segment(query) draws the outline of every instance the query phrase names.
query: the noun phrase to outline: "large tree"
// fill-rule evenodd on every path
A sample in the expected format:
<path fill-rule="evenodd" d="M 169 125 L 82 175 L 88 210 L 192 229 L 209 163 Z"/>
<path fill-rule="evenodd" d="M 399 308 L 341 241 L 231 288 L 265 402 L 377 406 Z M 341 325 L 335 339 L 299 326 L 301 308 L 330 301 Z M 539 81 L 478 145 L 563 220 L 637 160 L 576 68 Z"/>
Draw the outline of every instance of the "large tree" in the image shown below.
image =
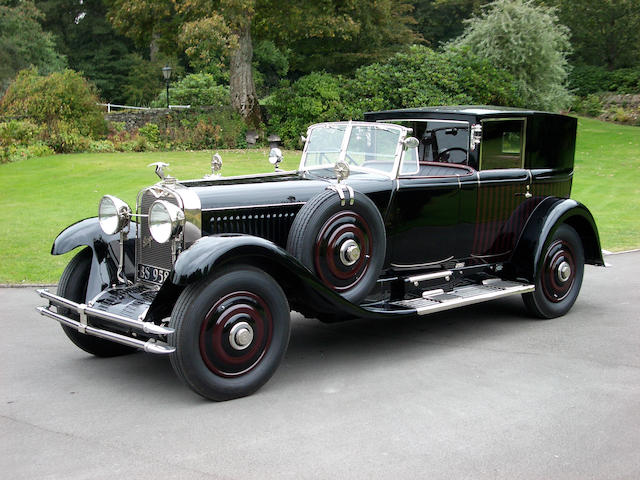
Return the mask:
<path fill-rule="evenodd" d="M 537 5 L 531 0 L 496 0 L 483 8 L 482 14 L 465 21 L 466 28 L 463 34 L 447 45 L 449 49 L 466 48 L 482 57 L 489 59 L 496 67 L 504 69 L 514 76 L 518 87 L 521 106 L 540 109 L 557 110 L 570 106 L 571 97 L 567 89 L 568 66 L 567 57 L 570 51 L 569 34 L 568 28 L 560 24 L 554 8 Z"/>
<path fill-rule="evenodd" d="M 110 0 L 110 19 L 120 31 L 139 42 L 156 42 L 161 50 L 172 44 L 181 46 L 189 57 L 191 65 L 197 70 L 210 70 L 207 66 L 228 63 L 230 75 L 230 91 L 232 104 L 249 125 L 257 127 L 261 120 L 252 67 L 253 39 L 274 41 L 276 45 L 292 52 L 294 70 L 303 72 L 318 68 L 336 71 L 353 68 L 388 55 L 400 45 L 405 45 L 419 38 L 407 27 L 411 22 L 409 0 L 379 0 L 373 3 L 366 0 L 320 0 L 312 3 L 302 0 L 162 0 L 139 0 L 134 4 L 126 0 Z"/>
<path fill-rule="evenodd" d="M 0 0 L 0 95 L 4 92 L 11 81 L 21 69 L 35 66 L 41 74 L 46 74 L 63 69 L 66 63 L 64 57 L 56 51 L 53 35 L 43 31 L 39 22 L 42 18 L 42 14 L 31 0 L 20 0 L 14 1 Z"/>

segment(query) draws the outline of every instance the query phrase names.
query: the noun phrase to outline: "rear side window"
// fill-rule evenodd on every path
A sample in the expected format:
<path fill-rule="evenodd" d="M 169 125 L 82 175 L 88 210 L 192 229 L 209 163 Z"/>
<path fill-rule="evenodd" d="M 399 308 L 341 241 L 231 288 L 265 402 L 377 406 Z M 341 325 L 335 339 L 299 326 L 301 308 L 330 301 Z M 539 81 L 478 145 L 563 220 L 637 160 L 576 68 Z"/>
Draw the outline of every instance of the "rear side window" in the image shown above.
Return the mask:
<path fill-rule="evenodd" d="M 508 120 L 484 120 L 482 123 L 482 140 L 480 154 L 480 170 L 514 168 L 523 168 L 524 162 L 524 141 L 525 123 L 524 119 L 510 119 Z"/>

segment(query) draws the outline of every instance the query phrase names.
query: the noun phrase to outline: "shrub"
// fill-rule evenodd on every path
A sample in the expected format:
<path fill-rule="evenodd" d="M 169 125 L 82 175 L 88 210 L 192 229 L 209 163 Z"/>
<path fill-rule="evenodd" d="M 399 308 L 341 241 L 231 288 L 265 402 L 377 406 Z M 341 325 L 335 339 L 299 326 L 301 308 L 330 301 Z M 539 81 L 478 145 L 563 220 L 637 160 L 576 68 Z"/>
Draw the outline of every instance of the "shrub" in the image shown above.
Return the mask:
<path fill-rule="evenodd" d="M 18 145 L 0 146 L 0 163 L 5 163 L 28 159 L 35 157 L 39 157 L 54 154 L 53 150 L 48 146 L 40 141 L 29 145 Z"/>
<path fill-rule="evenodd" d="M 601 99 L 598 95 L 594 94 L 590 94 L 585 97 L 577 97 L 574 103 L 573 108 L 577 113 L 594 117 L 598 116 L 602 113 L 603 109 L 603 103 Z"/>
<path fill-rule="evenodd" d="M 89 143 L 88 151 L 94 153 L 100 153 L 113 152 L 115 151 L 115 147 L 112 141 L 108 140 L 94 140 Z"/>
<path fill-rule="evenodd" d="M 34 68 L 21 71 L 16 79 L 10 86 L 0 102 L 0 112 L 9 116 L 23 116 L 37 125 L 45 125 L 50 128 L 61 122 L 77 130 L 80 135 L 96 138 L 105 133 L 106 125 L 100 107 L 96 104 L 98 100 L 95 92 L 95 88 L 91 85 L 77 73 L 71 70 L 66 70 L 46 76 L 39 76 L 36 70 Z"/>
<path fill-rule="evenodd" d="M 263 102 L 269 114 L 269 124 L 280 136 L 288 148 L 297 147 L 299 136 L 305 133 L 308 126 L 317 122 L 341 120 L 360 117 L 362 112 L 354 109 L 348 104 L 344 78 L 340 76 L 316 72 L 303 77 L 293 83 L 284 80 L 277 89 Z"/>
<path fill-rule="evenodd" d="M 591 94 L 607 92 L 612 92 L 628 94 L 635 94 L 640 93 L 640 68 L 627 68 L 610 71 L 603 67 L 586 65 L 575 66 L 569 76 L 569 84 L 574 93 L 580 96 L 585 96 Z"/>
<path fill-rule="evenodd" d="M 78 129 L 73 126 L 69 125 L 64 122 L 58 122 L 51 127 L 45 140 L 49 147 L 50 147 L 57 153 L 78 153 L 87 151 L 92 139 L 81 134 Z"/>
<path fill-rule="evenodd" d="M 496 0 L 484 7 L 483 14 L 464 21 L 467 25 L 463 34 L 449 44 L 447 48 L 467 47 L 490 61 L 498 68 L 504 69 L 513 75 L 517 84 L 519 101 L 514 106 L 551 110 L 558 110 L 568 107 L 572 100 L 567 88 L 568 63 L 567 58 L 571 48 L 568 28 L 560 24 L 555 9 L 541 5 L 537 5 L 531 0 Z"/>
<path fill-rule="evenodd" d="M 145 138 L 148 143 L 152 145 L 157 145 L 160 139 L 159 132 L 159 126 L 153 123 L 148 123 L 138 129 L 139 135 Z"/>
<path fill-rule="evenodd" d="M 197 73 L 186 76 L 179 81 L 171 85 L 170 90 L 170 100 L 171 104 L 189 105 L 196 106 L 225 106 L 230 105 L 229 87 L 218 84 L 216 79 L 211 73 Z M 166 98 L 164 93 L 160 93 L 156 98 L 152 105 L 156 107 L 166 107 Z"/>
<path fill-rule="evenodd" d="M 241 148 L 246 146 L 245 138 L 247 127 L 242 118 L 230 106 L 213 109 L 193 109 L 186 111 L 173 111 L 168 117 L 168 125 L 166 130 L 160 130 L 160 143 L 165 145 L 169 142 L 174 148 L 183 149 L 234 148 Z"/>
<path fill-rule="evenodd" d="M 12 144 L 28 145 L 36 141 L 43 129 L 41 126 L 39 126 L 28 120 L 13 120 L 4 123 L 0 123 L 0 145 L 8 146 Z"/>
<path fill-rule="evenodd" d="M 406 53 L 397 54 L 384 63 L 362 67 L 356 71 L 355 78 L 349 85 L 349 102 L 361 111 L 453 104 L 485 104 L 508 105 L 513 104 L 517 101 L 513 77 L 507 73 L 496 68 L 487 60 L 473 55 L 466 49 L 451 50 L 446 52 L 437 52 L 422 46 L 414 46 Z"/>
<path fill-rule="evenodd" d="M 357 70 L 353 79 L 322 73 L 314 73 L 304 77 L 293 83 L 285 82 L 264 102 L 270 116 L 269 124 L 283 139 L 287 147 L 296 147 L 299 136 L 305 132 L 308 125 L 316 122 L 361 118 L 364 111 L 434 105 L 471 103 L 509 105 L 517 101 L 515 86 L 511 75 L 494 67 L 488 60 L 472 55 L 468 50 L 460 49 L 447 52 L 437 52 L 422 46 L 413 46 L 405 53 L 398 53 L 385 62 L 362 67 Z"/>

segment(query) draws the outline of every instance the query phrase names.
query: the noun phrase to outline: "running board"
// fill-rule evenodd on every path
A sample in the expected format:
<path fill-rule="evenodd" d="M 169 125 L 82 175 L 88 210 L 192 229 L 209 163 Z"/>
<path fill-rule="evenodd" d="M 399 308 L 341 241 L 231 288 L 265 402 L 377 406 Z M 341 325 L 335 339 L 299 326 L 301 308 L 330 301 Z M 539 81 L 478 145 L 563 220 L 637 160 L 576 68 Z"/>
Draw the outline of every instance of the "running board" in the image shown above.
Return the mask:
<path fill-rule="evenodd" d="M 405 308 L 410 308 L 415 309 L 418 315 L 422 315 L 446 310 L 487 301 L 512 295 L 532 292 L 536 289 L 534 285 L 496 279 L 488 279 L 477 285 L 468 285 L 456 288 L 451 291 L 446 293 L 441 290 L 424 291 L 422 298 L 418 298 L 402 301 L 392 302 L 393 305 Z"/>

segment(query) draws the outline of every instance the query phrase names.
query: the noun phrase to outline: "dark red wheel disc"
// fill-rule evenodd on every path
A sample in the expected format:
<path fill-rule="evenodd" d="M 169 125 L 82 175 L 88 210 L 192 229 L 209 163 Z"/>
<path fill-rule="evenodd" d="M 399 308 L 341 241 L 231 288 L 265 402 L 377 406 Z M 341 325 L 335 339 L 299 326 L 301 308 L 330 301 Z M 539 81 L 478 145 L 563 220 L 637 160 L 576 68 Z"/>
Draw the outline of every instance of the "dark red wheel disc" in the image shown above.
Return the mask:
<path fill-rule="evenodd" d="M 273 333 L 273 321 L 271 313 L 265 301 L 255 294 L 244 291 L 237 291 L 229 294 L 217 301 L 209 311 L 202 322 L 199 339 L 200 354 L 208 368 L 214 373 L 223 377 L 235 377 L 246 373 L 253 369 L 262 359 L 270 346 Z M 238 331 L 239 326 L 245 336 L 237 337 L 233 333 Z M 241 338 L 246 344 L 239 344 L 235 338 Z"/>
<path fill-rule="evenodd" d="M 549 301 L 556 303 L 561 302 L 569 293 L 574 282 L 575 278 L 576 267 L 575 256 L 569 244 L 562 240 L 556 240 L 550 246 L 545 257 L 541 278 L 542 289 L 545 296 Z"/>
<path fill-rule="evenodd" d="M 358 213 L 351 211 L 341 211 L 329 217 L 320 229 L 315 242 L 314 251 L 314 263 L 316 271 L 325 284 L 338 292 L 347 290 L 354 287 L 363 277 L 369 266 L 372 253 L 372 238 L 369 226 L 364 218 Z M 343 249 L 347 245 L 357 245 L 360 255 L 352 262 L 345 262 Z"/>

